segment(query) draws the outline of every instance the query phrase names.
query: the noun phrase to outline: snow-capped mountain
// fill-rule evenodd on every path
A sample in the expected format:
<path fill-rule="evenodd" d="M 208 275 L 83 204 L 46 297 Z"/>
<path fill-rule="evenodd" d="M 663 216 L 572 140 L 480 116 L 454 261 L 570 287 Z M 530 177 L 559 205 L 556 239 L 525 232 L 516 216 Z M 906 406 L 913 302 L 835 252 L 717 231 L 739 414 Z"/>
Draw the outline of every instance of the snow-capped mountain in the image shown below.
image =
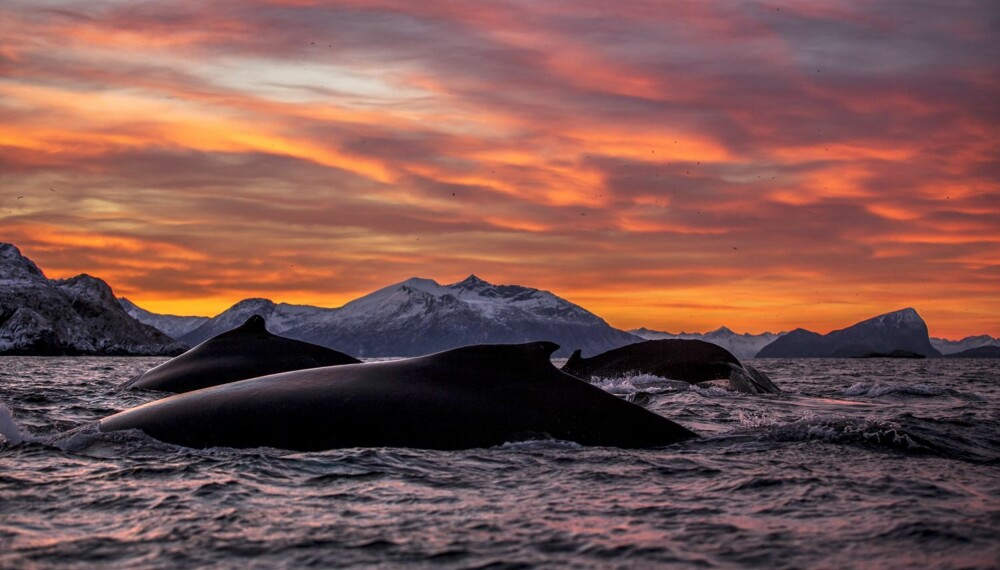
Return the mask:
<path fill-rule="evenodd" d="M 877 316 L 846 328 L 821 335 L 801 328 L 791 331 L 760 350 L 758 358 L 847 357 L 863 356 L 873 353 L 890 353 L 896 350 L 904 350 L 927 356 L 941 356 L 940 352 L 931 345 L 926 324 L 914 309 L 907 308 Z"/>
<path fill-rule="evenodd" d="M 635 336 L 613 328 L 594 314 L 547 291 L 514 285 L 493 285 L 471 274 L 464 280 L 447 286 L 428 279 L 414 278 L 382 289 L 344 305 L 325 323 L 304 325 L 287 331 L 289 336 L 328 346 L 360 356 L 394 355 L 401 356 L 424 354 L 469 344 L 490 343 L 517 343 L 535 340 L 548 340 L 561 344 L 557 356 L 569 355 L 577 347 L 589 355 L 641 340 Z"/>
<path fill-rule="evenodd" d="M 562 345 L 557 355 L 567 355 L 578 347 L 590 355 L 642 339 L 613 328 L 594 314 L 549 292 L 515 285 L 493 285 L 471 274 L 466 280 L 449 285 L 441 285 L 431 279 L 413 278 L 384 288 L 352 301 L 337 310 L 300 305 L 277 304 L 265 299 L 249 299 L 242 301 L 183 337 L 184 342 L 194 344 L 236 326 L 253 313 L 266 318 L 268 330 L 276 334 L 325 346 L 361 357 L 420 355 L 465 345 L 483 343 L 515 343 L 536 340 L 550 340 Z"/>
<path fill-rule="evenodd" d="M 159 355 L 178 354 L 186 348 L 163 333 L 130 317 L 116 300 L 110 287 L 103 281 L 85 274 L 62 280 L 48 280 L 41 270 L 12 244 L 0 243 L 0 354 L 77 355 Z"/>
<path fill-rule="evenodd" d="M 217 335 L 242 325 L 250 317 L 256 314 L 265 318 L 267 328 L 271 333 L 286 336 L 289 330 L 311 323 L 324 323 L 338 310 L 305 305 L 296 305 L 284 303 L 278 303 L 262 298 L 251 298 L 240 301 L 222 313 L 208 320 L 178 338 L 183 342 L 193 346 Z"/>
<path fill-rule="evenodd" d="M 930 341 L 933 347 L 945 355 L 955 354 L 976 348 L 989 346 L 1000 347 L 1000 338 L 996 338 L 988 335 L 979 335 L 977 336 L 969 336 L 957 341 L 940 338 L 931 337 Z"/>
<path fill-rule="evenodd" d="M 208 321 L 211 317 L 197 316 L 182 316 L 153 313 L 138 306 L 125 297 L 119 297 L 118 302 L 129 315 L 140 322 L 154 327 L 174 339 L 179 339 L 196 328 Z"/>
<path fill-rule="evenodd" d="M 776 333 L 766 332 L 756 335 L 748 333 L 739 334 L 724 326 L 706 333 L 673 333 L 642 328 L 630 330 L 630 333 L 648 340 L 673 339 L 688 339 L 701 340 L 715 344 L 724 348 L 741 360 L 752 358 L 763 348 L 784 334 L 784 332 Z"/>

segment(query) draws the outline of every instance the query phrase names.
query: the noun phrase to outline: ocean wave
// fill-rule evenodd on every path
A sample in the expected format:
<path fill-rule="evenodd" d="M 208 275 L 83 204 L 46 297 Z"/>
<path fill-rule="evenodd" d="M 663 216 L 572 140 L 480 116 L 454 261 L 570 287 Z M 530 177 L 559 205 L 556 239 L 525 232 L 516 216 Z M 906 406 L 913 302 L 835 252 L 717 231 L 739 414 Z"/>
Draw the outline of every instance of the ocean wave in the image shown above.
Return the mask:
<path fill-rule="evenodd" d="M 929 452 L 935 448 L 924 439 L 907 432 L 902 426 L 895 422 L 882 420 L 862 420 L 842 418 L 835 419 L 808 417 L 791 423 L 779 425 L 764 425 L 764 437 L 769 440 L 786 442 L 811 441 L 839 444 L 859 444 L 879 448 L 910 452 Z"/>
<path fill-rule="evenodd" d="M 854 397 L 864 396 L 869 397 L 878 397 L 890 395 L 918 396 L 927 397 L 950 396 L 954 397 L 960 395 L 956 390 L 937 385 L 924 383 L 911 384 L 871 382 L 858 382 L 843 391 L 843 395 Z"/>
<path fill-rule="evenodd" d="M 762 440 L 780 442 L 809 442 L 814 441 L 823 443 L 853 445 L 914 455 L 929 455 L 981 464 L 994 464 L 1000 461 L 1000 450 L 995 439 L 988 437 L 989 425 L 982 428 L 963 428 L 945 420 L 923 419 L 904 414 L 893 419 L 882 419 L 822 418 L 809 415 L 790 423 L 780 423 L 770 415 L 761 413 L 746 413 L 739 416 L 743 431 L 750 432 L 760 430 Z"/>
<path fill-rule="evenodd" d="M 580 449 L 585 448 L 581 444 L 570 441 L 554 439 L 534 439 L 530 440 L 506 442 L 495 448 L 498 449 L 520 451 L 549 450 L 557 450 Z"/>

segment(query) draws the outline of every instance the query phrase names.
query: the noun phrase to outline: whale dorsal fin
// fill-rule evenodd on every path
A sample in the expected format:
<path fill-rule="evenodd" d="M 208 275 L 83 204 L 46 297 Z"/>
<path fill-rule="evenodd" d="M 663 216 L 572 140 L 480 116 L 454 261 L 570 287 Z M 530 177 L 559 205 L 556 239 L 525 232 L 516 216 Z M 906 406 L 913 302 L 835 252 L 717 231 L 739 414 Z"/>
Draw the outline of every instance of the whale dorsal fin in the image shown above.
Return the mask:
<path fill-rule="evenodd" d="M 223 334 L 234 334 L 238 335 L 257 334 L 268 334 L 265 320 L 261 315 L 255 314 L 249 317 L 243 324 Z"/>
<path fill-rule="evenodd" d="M 576 349 L 567 360 L 565 364 L 563 365 L 562 370 L 569 372 L 573 370 L 578 368 L 582 361 L 582 353 L 581 349 Z"/>

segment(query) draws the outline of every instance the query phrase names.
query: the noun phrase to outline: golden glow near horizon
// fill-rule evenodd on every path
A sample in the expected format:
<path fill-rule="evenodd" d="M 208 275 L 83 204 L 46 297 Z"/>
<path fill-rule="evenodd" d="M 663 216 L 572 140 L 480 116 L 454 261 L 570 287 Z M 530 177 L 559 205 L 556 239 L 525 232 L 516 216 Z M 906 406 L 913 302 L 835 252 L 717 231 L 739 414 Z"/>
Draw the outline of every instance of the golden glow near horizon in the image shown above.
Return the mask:
<path fill-rule="evenodd" d="M 1000 335 L 1000 174 L 997 155 L 998 45 L 987 1 L 901 11 L 853 2 L 585 3 L 352 2 L 324 3 L 254 0 L 232 3 L 103 1 L 72 3 L 10 0 L 0 10 L 0 240 L 15 243 L 51 277 L 93 273 L 146 309 L 177 314 L 215 314 L 246 296 L 331 307 L 415 275 L 452 283 L 473 272 L 492 282 L 544 288 L 583 306 L 620 328 L 703 331 L 725 325 L 742 333 L 805 327 L 822 333 L 902 306 L 916 307 L 936 336 Z"/>

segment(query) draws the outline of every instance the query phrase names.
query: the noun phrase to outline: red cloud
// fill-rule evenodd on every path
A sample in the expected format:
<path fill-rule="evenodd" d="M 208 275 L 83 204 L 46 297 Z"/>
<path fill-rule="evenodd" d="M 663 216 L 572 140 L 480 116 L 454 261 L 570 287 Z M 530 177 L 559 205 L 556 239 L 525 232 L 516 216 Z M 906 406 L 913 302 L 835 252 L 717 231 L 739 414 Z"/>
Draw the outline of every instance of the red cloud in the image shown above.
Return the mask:
<path fill-rule="evenodd" d="M 447 281 L 475 271 L 499 282 L 519 282 L 563 293 L 622 327 L 778 329 L 801 325 L 823 330 L 903 305 L 917 306 L 936 334 L 1000 333 L 996 272 L 1000 249 L 1000 175 L 996 151 L 998 75 L 988 2 L 972 3 L 964 9 L 825 4 L 585 2 L 521 5 L 439 2 L 290 2 L 95 4 L 54 12 L 17 0 L 0 7 L 0 239 L 15 242 L 54 275 L 90 272 L 153 308 L 217 310 L 244 296 L 270 296 L 286 301 L 332 304 L 416 274 Z"/>

